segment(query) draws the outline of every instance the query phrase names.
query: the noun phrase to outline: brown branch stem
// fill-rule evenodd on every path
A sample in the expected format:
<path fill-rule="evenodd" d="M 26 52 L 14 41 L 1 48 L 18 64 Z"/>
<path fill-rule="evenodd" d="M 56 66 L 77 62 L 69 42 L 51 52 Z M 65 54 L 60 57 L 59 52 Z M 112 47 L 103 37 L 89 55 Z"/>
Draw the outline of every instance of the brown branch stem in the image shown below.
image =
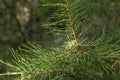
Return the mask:
<path fill-rule="evenodd" d="M 69 23 L 72 30 L 72 31 L 76 45 L 78 48 L 79 44 L 76 34 L 75 29 L 75 27 L 72 19 L 71 12 L 69 6 L 69 2 L 70 1 L 66 0 L 66 6 L 68 13 Z"/>
<path fill-rule="evenodd" d="M 81 52 L 81 48 L 78 41 L 75 29 L 75 27 L 74 23 L 72 19 L 71 12 L 69 5 L 69 0 L 66 0 L 66 6 L 68 13 L 69 23 L 72 30 L 73 35 L 76 45 L 77 50 L 78 52 L 76 56 L 77 56 L 76 60 L 77 62 L 78 67 L 79 65 L 79 55 Z"/>

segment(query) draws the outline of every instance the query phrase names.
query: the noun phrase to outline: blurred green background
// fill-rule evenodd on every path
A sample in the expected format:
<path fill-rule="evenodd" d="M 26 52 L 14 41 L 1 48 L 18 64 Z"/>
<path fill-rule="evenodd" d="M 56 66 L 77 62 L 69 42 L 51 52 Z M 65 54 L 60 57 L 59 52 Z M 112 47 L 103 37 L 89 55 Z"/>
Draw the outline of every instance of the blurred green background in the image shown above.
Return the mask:
<path fill-rule="evenodd" d="M 34 42 L 41 45 L 45 47 L 50 47 L 52 48 L 57 47 L 57 46 L 62 44 L 62 39 L 64 39 L 60 37 L 60 35 L 57 36 L 50 32 L 50 29 L 43 26 L 41 26 L 51 21 L 55 21 L 49 18 L 56 9 L 57 11 L 57 8 L 49 7 L 43 7 L 42 4 L 43 4 L 47 1 L 45 0 L 0 0 L 0 59 L 5 61 L 9 61 L 12 60 L 9 54 L 10 53 L 9 49 L 12 48 L 16 49 L 19 46 L 27 42 Z M 8 71 L 9 69 L 4 65 L 0 63 L 0 73 L 4 73 Z M 14 80 L 6 76 L 4 77 L 0 77 L 0 80 Z M 59 2 L 56 0 L 50 0 L 52 1 Z"/>

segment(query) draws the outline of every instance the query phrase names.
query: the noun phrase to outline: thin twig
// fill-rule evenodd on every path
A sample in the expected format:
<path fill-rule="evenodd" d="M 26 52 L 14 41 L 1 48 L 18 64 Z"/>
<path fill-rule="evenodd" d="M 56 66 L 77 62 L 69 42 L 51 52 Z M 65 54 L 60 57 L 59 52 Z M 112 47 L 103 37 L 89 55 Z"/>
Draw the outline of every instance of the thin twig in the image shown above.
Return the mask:
<path fill-rule="evenodd" d="M 48 70 L 50 71 L 38 72 L 12 72 L 0 74 L 0 76 L 6 76 L 10 75 L 8 76 L 13 75 L 20 75 L 25 76 L 31 74 L 32 75 L 36 75 L 45 74 L 57 72 L 62 72 L 68 74 L 73 77 L 75 77 L 75 74 L 72 73 L 68 71 L 62 70 Z"/>
<path fill-rule="evenodd" d="M 75 28 L 72 18 L 71 13 L 69 6 L 69 2 L 70 1 L 66 0 L 66 7 L 68 11 L 69 23 L 72 30 L 75 41 L 77 48 L 79 45 L 79 43 L 76 35 Z"/>

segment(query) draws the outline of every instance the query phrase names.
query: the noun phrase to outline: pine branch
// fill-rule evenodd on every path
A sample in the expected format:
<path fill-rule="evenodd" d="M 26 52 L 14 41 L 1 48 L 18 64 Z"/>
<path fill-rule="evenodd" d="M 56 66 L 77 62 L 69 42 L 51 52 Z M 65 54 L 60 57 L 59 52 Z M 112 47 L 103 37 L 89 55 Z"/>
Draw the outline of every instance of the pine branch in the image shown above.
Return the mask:
<path fill-rule="evenodd" d="M 75 29 L 75 27 L 74 23 L 72 19 L 71 12 L 69 5 L 69 0 L 66 0 L 66 6 L 68 13 L 69 23 L 72 30 L 73 36 L 76 44 L 77 52 L 78 50 L 76 61 L 78 66 L 79 64 L 79 57 L 78 57 L 81 52 L 80 46 L 78 41 L 77 36 Z"/>

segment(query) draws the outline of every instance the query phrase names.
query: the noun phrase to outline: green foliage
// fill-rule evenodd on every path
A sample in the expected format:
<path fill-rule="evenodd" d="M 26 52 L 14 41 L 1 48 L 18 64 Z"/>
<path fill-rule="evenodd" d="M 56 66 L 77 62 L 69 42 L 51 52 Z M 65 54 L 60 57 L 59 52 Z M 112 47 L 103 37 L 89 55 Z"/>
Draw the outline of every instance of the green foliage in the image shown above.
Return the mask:
<path fill-rule="evenodd" d="M 66 43 L 58 48 L 52 49 L 49 48 L 47 49 L 39 45 L 29 43 L 16 50 L 11 49 L 11 53 L 14 58 L 12 64 L 10 63 L 4 63 L 7 65 L 11 68 L 13 72 L 17 72 L 21 75 L 18 80 L 107 80 L 119 80 L 120 70 L 120 36 L 119 22 L 120 20 L 115 15 L 119 14 L 118 13 L 116 7 L 118 7 L 118 3 L 116 3 L 117 0 L 112 1 L 104 0 L 99 1 L 91 0 L 67 0 L 59 3 L 55 3 L 51 1 L 49 2 L 52 2 L 48 4 L 44 4 L 44 6 L 50 6 L 57 7 L 59 10 L 56 11 L 51 18 L 55 19 L 56 20 L 51 23 L 45 24 L 44 26 L 57 30 L 58 30 L 57 33 L 66 35 L 70 38 L 68 39 L 67 39 Z M 55 28 L 59 26 L 65 29 L 59 29 Z M 115 13 L 110 13 L 113 12 Z"/>

